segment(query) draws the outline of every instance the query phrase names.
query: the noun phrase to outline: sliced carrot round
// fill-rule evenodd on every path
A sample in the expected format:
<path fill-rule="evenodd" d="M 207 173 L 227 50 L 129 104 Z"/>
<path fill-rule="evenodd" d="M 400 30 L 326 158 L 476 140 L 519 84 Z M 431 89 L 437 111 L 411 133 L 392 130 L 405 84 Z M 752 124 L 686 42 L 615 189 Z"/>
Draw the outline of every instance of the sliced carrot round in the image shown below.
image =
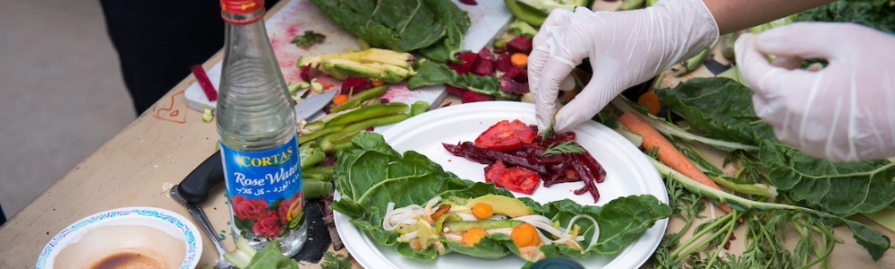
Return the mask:
<path fill-rule="evenodd" d="M 521 53 L 516 53 L 511 56 L 511 62 L 514 66 L 522 68 L 526 68 L 528 60 L 528 55 Z"/>
<path fill-rule="evenodd" d="M 657 115 L 661 110 L 662 106 L 661 101 L 656 93 L 648 92 L 641 95 L 638 99 L 637 103 L 647 108 L 649 113 L 653 115 Z"/>
<path fill-rule="evenodd" d="M 338 94 L 340 95 L 335 96 L 332 101 L 334 105 L 340 105 L 348 100 L 348 96 L 343 94 Z"/>

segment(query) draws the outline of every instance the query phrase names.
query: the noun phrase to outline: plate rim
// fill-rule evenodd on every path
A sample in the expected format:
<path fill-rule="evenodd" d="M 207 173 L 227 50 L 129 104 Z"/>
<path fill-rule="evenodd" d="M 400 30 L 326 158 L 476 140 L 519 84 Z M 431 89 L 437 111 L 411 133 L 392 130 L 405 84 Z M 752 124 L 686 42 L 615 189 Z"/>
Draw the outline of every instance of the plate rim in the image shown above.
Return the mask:
<path fill-rule="evenodd" d="M 203 243 L 198 228 L 190 221 L 183 216 L 170 210 L 155 207 L 137 206 L 116 208 L 95 213 L 80 219 L 67 226 L 51 238 L 49 242 L 43 247 L 36 263 L 36 269 L 44 269 L 51 254 L 58 249 L 56 245 L 66 238 L 67 236 L 75 231 L 101 223 L 116 218 L 154 218 L 159 219 L 181 230 L 185 239 L 187 253 L 181 265 L 180 269 L 190 269 L 194 268 L 198 265 L 203 249 Z M 184 226 L 183 228 L 172 222 L 172 220 Z M 144 214 L 140 212 L 153 212 L 156 214 Z M 169 221 L 163 217 L 171 217 Z"/>
<path fill-rule="evenodd" d="M 349 238 L 358 235 L 364 244 L 358 243 L 354 245 L 346 243 L 345 248 L 354 256 L 362 266 L 372 265 L 376 268 L 382 268 L 386 266 L 390 268 L 399 268 L 380 252 L 369 237 L 350 223 L 350 218 L 334 210 L 334 218 L 338 233 L 341 238 Z M 481 109 L 494 110 L 511 110 L 516 109 L 533 110 L 535 104 L 511 101 L 488 101 L 462 104 L 439 108 L 401 122 L 391 127 L 396 127 L 400 125 L 414 125 L 418 122 L 424 122 L 429 118 L 436 118 L 440 116 L 450 116 L 458 112 L 470 113 Z M 642 237 L 652 230 L 661 230 L 661 235 L 648 245 L 653 254 L 664 237 L 670 218 L 665 218 L 657 221 Z M 656 189 L 650 188 L 651 183 L 644 181 L 645 188 L 661 193 L 646 193 L 654 195 L 663 204 L 669 204 L 666 188 L 662 185 L 652 186 Z M 607 134 L 620 140 L 627 142 L 625 138 L 603 124 L 593 121 L 585 123 L 593 128 L 607 130 Z M 636 166 L 644 165 L 652 167 L 644 155 L 636 156 L 623 156 L 627 158 L 633 158 L 632 162 L 640 163 Z M 358 245 L 367 245 L 375 253 L 364 253 L 376 255 L 356 255 Z M 654 177 L 659 182 L 663 182 L 657 170 L 653 169 L 648 171 L 642 171 L 646 177 Z M 389 128 L 381 133 L 387 142 L 391 136 L 397 136 L 393 133 L 400 128 Z M 640 150 L 630 143 L 620 143 L 619 147 L 625 150 Z M 630 250 L 630 245 L 615 255 L 620 255 Z M 649 259 L 647 258 L 637 263 L 636 267 L 642 266 Z M 333 200 L 341 199 L 337 189 Z M 615 258 L 606 266 L 613 265 L 620 259 Z M 377 261 L 370 261 L 371 256 L 375 256 Z M 350 231 L 342 227 L 350 227 Z M 642 240 L 638 239 L 632 245 Z M 578 127 L 583 128 L 588 126 Z"/>

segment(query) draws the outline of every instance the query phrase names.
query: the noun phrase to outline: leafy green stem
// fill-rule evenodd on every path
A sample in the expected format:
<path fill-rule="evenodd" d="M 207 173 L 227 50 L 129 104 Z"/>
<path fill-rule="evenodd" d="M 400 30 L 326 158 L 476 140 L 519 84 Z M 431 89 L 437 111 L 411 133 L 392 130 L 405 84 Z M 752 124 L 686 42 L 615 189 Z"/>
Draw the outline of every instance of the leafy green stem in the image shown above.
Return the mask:
<path fill-rule="evenodd" d="M 723 243 L 718 245 L 715 252 L 712 257 L 709 261 L 706 267 L 707 268 L 712 268 L 712 266 L 720 254 L 722 249 L 726 244 L 723 244 Z M 728 223 L 729 228 L 728 228 L 726 233 L 722 240 L 729 240 L 730 237 L 734 230 L 736 221 L 735 220 Z M 734 215 L 735 214 L 739 212 L 733 211 Z"/>
<path fill-rule="evenodd" d="M 723 224 L 722 229 L 726 229 L 729 225 L 733 225 L 738 217 L 737 211 L 734 212 L 716 220 L 700 231 L 679 247 L 676 251 L 672 252 L 671 256 L 676 257 L 673 262 L 678 263 L 691 253 L 703 247 L 719 235 L 717 233 L 701 242 L 694 247 L 682 253 L 681 252 L 699 239 L 719 226 Z"/>

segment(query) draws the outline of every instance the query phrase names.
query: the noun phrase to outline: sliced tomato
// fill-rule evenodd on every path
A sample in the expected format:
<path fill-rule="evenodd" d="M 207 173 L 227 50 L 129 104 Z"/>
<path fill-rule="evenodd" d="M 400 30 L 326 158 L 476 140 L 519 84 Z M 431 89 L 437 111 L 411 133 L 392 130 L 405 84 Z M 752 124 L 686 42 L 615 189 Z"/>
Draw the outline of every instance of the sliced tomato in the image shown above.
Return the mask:
<path fill-rule="evenodd" d="M 489 149 L 501 151 L 508 151 L 515 150 L 521 147 L 523 143 L 518 137 L 507 120 L 502 120 L 488 129 L 477 137 L 474 144 L 479 147 Z"/>
<path fill-rule="evenodd" d="M 499 180 L 494 182 L 498 185 L 505 188 L 510 191 L 530 195 L 537 189 L 540 184 L 540 176 L 536 173 L 522 168 L 515 167 L 511 168 L 507 168 L 500 177 Z"/>
<path fill-rule="evenodd" d="M 507 168 L 504 163 L 499 160 L 498 160 L 492 165 L 488 169 L 485 174 L 485 180 L 488 182 L 498 182 L 501 178 L 501 177 L 505 172 Z"/>
<path fill-rule="evenodd" d="M 530 195 L 537 189 L 540 184 L 540 178 L 537 173 L 521 168 L 515 167 L 509 168 L 501 161 L 499 160 L 492 165 L 485 174 L 485 180 L 488 182 L 493 182 L 496 186 L 505 188 L 510 191 Z"/>
<path fill-rule="evenodd" d="M 527 144 L 532 142 L 537 136 L 536 132 L 530 127 L 517 119 L 510 122 L 510 127 L 512 128 L 516 135 L 522 142 Z"/>

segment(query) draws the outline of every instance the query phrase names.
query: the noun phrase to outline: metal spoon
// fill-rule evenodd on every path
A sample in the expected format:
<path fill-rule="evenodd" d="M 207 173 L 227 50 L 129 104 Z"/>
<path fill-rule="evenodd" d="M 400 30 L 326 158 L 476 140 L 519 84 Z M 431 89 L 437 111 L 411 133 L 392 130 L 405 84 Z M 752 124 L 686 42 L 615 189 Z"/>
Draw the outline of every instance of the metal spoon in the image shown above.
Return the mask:
<path fill-rule="evenodd" d="M 226 248 L 216 233 L 212 225 L 201 207 L 194 203 L 190 203 L 183 199 L 178 192 L 178 185 L 176 185 L 170 189 L 170 196 L 175 200 L 186 207 L 194 220 L 196 220 L 214 244 L 216 249 L 219 254 L 219 259 L 216 266 L 222 269 L 235 268 L 228 262 L 224 259 L 223 255 L 227 252 Z"/>

